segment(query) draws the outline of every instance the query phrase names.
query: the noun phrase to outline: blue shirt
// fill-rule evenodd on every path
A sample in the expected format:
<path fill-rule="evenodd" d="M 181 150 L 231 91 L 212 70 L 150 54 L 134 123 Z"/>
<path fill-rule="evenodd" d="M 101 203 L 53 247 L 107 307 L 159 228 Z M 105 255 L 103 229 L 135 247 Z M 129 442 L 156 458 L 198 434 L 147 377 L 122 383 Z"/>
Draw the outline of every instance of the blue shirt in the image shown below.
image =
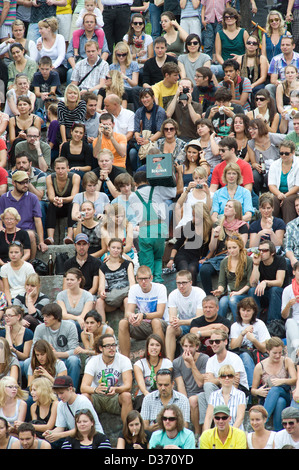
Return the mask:
<path fill-rule="evenodd" d="M 224 214 L 224 209 L 227 201 L 231 199 L 226 186 L 219 189 L 214 193 L 212 207 L 212 213 Z M 254 213 L 254 209 L 252 203 L 252 199 L 250 191 L 242 186 L 238 186 L 238 187 L 233 199 L 240 201 L 242 205 L 242 213 L 244 216 L 246 212 L 250 212 Z"/>

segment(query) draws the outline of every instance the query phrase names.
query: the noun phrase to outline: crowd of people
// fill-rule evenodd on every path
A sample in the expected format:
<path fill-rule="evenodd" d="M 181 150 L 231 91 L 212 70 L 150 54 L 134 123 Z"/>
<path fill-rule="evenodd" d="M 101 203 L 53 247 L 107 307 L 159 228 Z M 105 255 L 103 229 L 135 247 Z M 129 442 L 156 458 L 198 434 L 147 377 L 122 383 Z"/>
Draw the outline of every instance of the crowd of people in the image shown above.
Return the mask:
<path fill-rule="evenodd" d="M 288 0 L 286 11 L 270 10 L 264 26 L 248 31 L 241 26 L 240 12 L 234 1 L 189 0 L 157 2 L 104 0 L 4 0 L 0 2 L 0 440 L 0 449 L 267 449 L 299 448 L 299 169 L 299 68 L 298 1 Z M 42 292 L 38 252 L 54 254 L 56 244 L 74 245 L 75 255 L 64 261 L 62 286 L 55 299 Z M 100 420 L 103 413 L 120 416 L 123 427 L 114 445 Z M 131 352 L 131 339 L 145 341 L 144 357 L 135 360 Z M 108 322 L 116 310 L 124 313 L 116 327 Z M 174 288 L 166 281 L 169 273 L 176 279 Z M 252 13 L 258 12 L 254 0 L 250 1 Z"/>

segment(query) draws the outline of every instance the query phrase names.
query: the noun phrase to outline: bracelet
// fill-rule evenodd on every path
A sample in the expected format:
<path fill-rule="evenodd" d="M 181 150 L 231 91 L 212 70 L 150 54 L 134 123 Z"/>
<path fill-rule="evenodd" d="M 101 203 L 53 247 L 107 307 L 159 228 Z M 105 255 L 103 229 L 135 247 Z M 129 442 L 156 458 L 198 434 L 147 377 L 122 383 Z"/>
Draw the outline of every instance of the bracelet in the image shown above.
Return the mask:
<path fill-rule="evenodd" d="M 106 181 L 110 181 L 110 178 L 108 177 L 104 180 Z"/>
<path fill-rule="evenodd" d="M 39 155 L 38 154 L 38 158 L 42 158 L 43 156 L 43 154 Z"/>
<path fill-rule="evenodd" d="M 200 331 L 198 331 L 197 334 L 199 337 L 200 339 L 201 337 L 202 336 Z"/>
<path fill-rule="evenodd" d="M 170 257 L 169 260 L 174 260 L 174 257 Z"/>

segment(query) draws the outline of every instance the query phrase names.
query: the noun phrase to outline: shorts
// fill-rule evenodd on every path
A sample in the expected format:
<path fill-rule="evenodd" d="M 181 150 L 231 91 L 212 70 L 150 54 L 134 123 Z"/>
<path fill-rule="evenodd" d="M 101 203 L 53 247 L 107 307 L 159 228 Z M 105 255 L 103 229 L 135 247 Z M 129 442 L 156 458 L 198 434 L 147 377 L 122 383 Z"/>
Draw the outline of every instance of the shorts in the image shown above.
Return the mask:
<path fill-rule="evenodd" d="M 0 39 L 11 37 L 12 37 L 12 27 L 11 25 L 7 26 L 6 25 L 2 25 L 0 28 Z"/>
<path fill-rule="evenodd" d="M 101 394 L 95 393 L 92 395 L 92 399 L 93 405 L 98 415 L 101 413 L 105 412 L 113 414 L 120 415 L 121 413 L 121 407 L 119 403 L 119 395 L 117 394 L 110 397 L 110 396 L 103 395 Z"/>
<path fill-rule="evenodd" d="M 142 340 L 146 339 L 149 335 L 153 333 L 151 322 L 146 321 L 142 321 L 140 325 L 135 327 L 130 324 L 129 326 L 130 332 L 130 336 L 136 340 Z M 168 325 L 167 321 L 161 320 L 160 321 L 162 325 L 163 332 L 165 333 Z"/>
<path fill-rule="evenodd" d="M 70 32 L 72 20 L 72 14 L 57 14 L 56 17 L 58 21 L 58 33 L 64 36 L 65 41 L 68 42 L 70 41 Z"/>
<path fill-rule="evenodd" d="M 178 338 L 180 338 L 184 336 L 185 334 L 189 333 L 191 328 L 190 325 L 181 325 L 180 328 L 182 332 L 179 336 Z"/>

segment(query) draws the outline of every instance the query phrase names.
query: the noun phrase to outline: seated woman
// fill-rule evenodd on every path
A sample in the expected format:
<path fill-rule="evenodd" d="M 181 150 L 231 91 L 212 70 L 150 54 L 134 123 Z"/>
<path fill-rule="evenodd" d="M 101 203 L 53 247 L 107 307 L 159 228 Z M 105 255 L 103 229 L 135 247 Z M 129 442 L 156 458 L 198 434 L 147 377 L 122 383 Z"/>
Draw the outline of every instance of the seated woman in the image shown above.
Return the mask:
<path fill-rule="evenodd" d="M 145 33 L 145 28 L 146 24 L 144 16 L 141 12 L 139 13 L 134 13 L 131 17 L 129 29 L 127 34 L 123 38 L 124 42 L 128 43 L 132 55 L 135 59 L 139 66 L 140 72 L 142 75 L 143 66 L 146 60 L 154 56 L 153 43 L 153 39 L 151 35 Z"/>
<path fill-rule="evenodd" d="M 266 349 L 269 356 L 257 364 L 254 369 L 253 379 L 252 383 L 251 394 L 258 397 L 259 401 L 264 407 L 268 414 L 267 423 L 273 414 L 273 430 L 277 432 L 282 429 L 281 416 L 282 410 L 290 405 L 291 401 L 291 386 L 296 384 L 296 372 L 294 364 L 290 358 L 283 355 L 284 343 L 280 338 L 272 336 L 266 343 Z"/>
<path fill-rule="evenodd" d="M 131 148 L 129 152 L 129 156 L 131 167 L 134 173 L 142 163 L 138 155 L 139 148 L 143 145 L 148 144 L 149 140 L 144 138 L 141 133 L 146 130 L 151 132 L 150 140 L 153 142 L 157 141 L 162 136 L 161 127 L 166 118 L 167 118 L 165 110 L 160 106 L 155 103 L 155 98 L 153 90 L 150 88 L 144 88 L 140 90 L 139 98 L 142 105 L 136 110 L 134 118 L 134 136 L 136 143 Z"/>
<path fill-rule="evenodd" d="M 69 163 L 69 167 L 71 171 L 77 173 L 80 177 L 82 179 L 86 171 L 91 171 L 93 164 L 93 155 L 92 150 L 90 146 L 84 139 L 85 130 L 85 126 L 83 122 L 74 122 L 71 128 L 70 135 L 70 141 L 64 142 L 61 147 L 60 157 L 65 157 Z"/>
<path fill-rule="evenodd" d="M 64 274 L 66 289 L 58 293 L 56 300 L 57 304 L 61 306 L 62 310 L 62 318 L 65 320 L 73 320 L 76 324 L 82 330 L 84 326 L 84 318 L 86 313 L 93 308 L 93 297 L 91 293 L 83 289 L 85 281 L 83 274 L 78 268 L 71 268 Z"/>
<path fill-rule="evenodd" d="M 287 139 L 285 139 L 279 146 L 280 159 L 273 162 L 269 170 L 268 181 L 269 191 L 273 194 L 274 200 L 274 206 L 273 215 L 277 217 L 281 216 L 281 217 L 286 224 L 298 216 L 294 203 L 299 191 L 299 163 L 295 153 L 296 148 L 295 143 Z"/>
<path fill-rule="evenodd" d="M 20 142 L 26 139 L 27 134 L 26 133 L 28 129 L 32 126 L 36 127 L 40 132 L 43 121 L 40 117 L 32 113 L 32 104 L 30 99 L 26 96 L 18 96 L 17 103 L 18 115 L 11 117 L 9 121 L 9 141 L 11 146 L 9 152 L 10 165 L 14 168 L 15 162 L 15 146 Z"/>
<path fill-rule="evenodd" d="M 264 240 L 270 240 L 274 243 L 278 250 L 282 247 L 283 243 L 284 235 L 286 230 L 286 226 L 285 222 L 281 219 L 273 216 L 274 204 L 274 199 L 271 193 L 267 192 L 262 194 L 259 199 L 259 210 L 261 217 L 257 220 L 251 223 L 249 227 L 249 248 L 258 247 L 260 242 Z"/>
<path fill-rule="evenodd" d="M 30 258 L 30 241 L 29 237 L 28 232 L 17 227 L 17 226 L 21 219 L 20 215 L 17 210 L 13 207 L 9 207 L 4 210 L 0 217 L 3 225 L 3 230 L 0 231 L 0 266 L 2 266 L 9 261 L 8 251 L 10 244 L 14 241 L 18 241 L 23 245 L 24 249 L 24 254 L 22 258 L 24 261 L 28 261 Z"/>
<path fill-rule="evenodd" d="M 179 159 L 177 161 L 177 165 L 182 165 L 183 186 L 187 188 L 189 184 L 193 179 L 193 174 L 194 170 L 200 166 L 202 166 L 206 168 L 208 175 L 210 171 L 210 167 L 207 161 L 204 157 L 204 152 L 199 141 L 195 140 L 196 141 L 190 141 L 194 144 L 187 143 L 189 144 L 184 144 L 184 148 Z"/>
<path fill-rule="evenodd" d="M 238 302 L 245 298 L 250 286 L 250 278 L 252 271 L 253 262 L 251 257 L 247 255 L 247 251 L 240 235 L 236 232 L 229 236 L 226 241 L 227 252 L 227 256 L 221 261 L 218 282 L 218 286 L 216 290 L 212 291 L 212 294 L 220 298 L 218 315 L 225 317 L 229 308 L 232 313 L 234 320 L 236 320 L 237 308 Z"/>
<path fill-rule="evenodd" d="M 69 171 L 69 165 L 68 160 L 64 157 L 58 157 L 54 162 L 54 172 L 47 176 L 46 181 L 47 191 L 49 202 L 46 219 L 47 235 L 48 235 L 44 242 L 48 245 L 54 244 L 54 235 L 57 218 L 67 217 L 67 235 L 64 239 L 64 244 L 73 243 L 73 225 L 74 223 L 71 217 L 72 203 L 74 196 L 79 192 L 80 182 L 80 176 Z"/>
<path fill-rule="evenodd" d="M 187 187 L 177 201 L 175 207 L 175 216 L 176 226 L 175 230 L 183 226 L 187 223 L 192 220 L 192 208 L 197 202 L 201 202 L 206 204 L 210 211 L 212 205 L 212 201 L 209 188 L 207 183 L 208 177 L 205 167 L 201 166 L 196 168 L 193 173 L 193 181 L 190 182 Z"/>
<path fill-rule="evenodd" d="M 4 320 L 5 318 L 5 329 L 0 329 L 0 336 L 5 337 L 8 342 L 12 352 L 15 354 L 18 359 L 21 369 L 22 375 L 25 376 L 27 375 L 27 371 L 25 370 L 24 361 L 29 358 L 33 340 L 33 332 L 29 329 L 23 326 L 23 322 L 24 310 L 19 306 L 13 305 L 5 309 Z"/>
<path fill-rule="evenodd" d="M 34 75 L 38 68 L 36 61 L 26 56 L 26 51 L 22 44 L 18 43 L 15 43 L 10 46 L 10 51 L 12 58 L 12 60 L 8 66 L 8 89 L 12 89 L 16 76 L 19 74 L 25 74 L 28 78 L 31 83 Z"/>
<path fill-rule="evenodd" d="M 26 279 L 30 274 L 35 273 L 33 266 L 28 262 L 23 260 L 24 250 L 22 245 L 19 241 L 15 241 L 10 244 L 8 251 L 8 254 L 10 261 L 3 265 L 0 269 L 0 275 L 2 279 L 3 285 L 3 290 L 7 300 L 8 306 L 11 306 L 15 297 L 20 294 L 25 294 L 25 285 Z"/>
<path fill-rule="evenodd" d="M 26 278 L 25 285 L 25 293 L 17 295 L 14 299 L 13 304 L 14 306 L 18 306 L 22 308 L 24 312 L 23 323 L 25 326 L 34 332 L 35 328 L 44 321 L 41 311 L 44 305 L 48 304 L 50 301 L 49 297 L 41 292 L 40 293 L 41 281 L 39 275 L 36 273 L 30 275 Z"/>
<path fill-rule="evenodd" d="M 137 410 L 133 410 L 128 413 L 122 431 L 119 435 L 117 442 L 117 449 L 127 449 L 125 450 L 134 449 L 149 449 L 149 442 L 151 433 L 144 429 L 144 425 L 143 420 L 140 414 Z"/>
<path fill-rule="evenodd" d="M 183 140 L 178 137 L 179 133 L 179 127 L 177 122 L 171 118 L 168 118 L 163 121 L 161 128 L 161 133 L 162 137 L 157 140 L 156 144 L 161 153 L 171 153 L 173 157 L 174 162 L 181 164 L 185 158 L 185 154 L 184 149 L 186 144 Z"/>
<path fill-rule="evenodd" d="M 135 284 L 134 271 L 133 263 L 127 259 L 123 259 L 123 241 L 119 238 L 111 238 L 108 243 L 109 256 L 107 257 L 107 261 L 100 266 L 99 275 L 99 282 L 98 299 L 96 305 L 97 309 L 105 320 L 105 311 L 109 312 L 114 311 L 119 308 L 124 311 L 127 305 L 129 288 Z"/>
<path fill-rule="evenodd" d="M 247 433 L 247 443 L 248 449 L 273 449 L 275 444 L 274 443 L 276 432 L 265 429 L 265 425 L 267 420 L 268 414 L 264 407 L 260 405 L 255 405 L 250 408 L 249 412 L 249 416 L 250 424 L 254 432 Z"/>
<path fill-rule="evenodd" d="M 284 19 L 282 15 L 279 11 L 275 10 L 270 10 L 266 18 L 265 31 L 262 37 L 262 53 L 267 59 L 270 64 L 273 57 L 277 55 L 282 53 L 281 48 L 281 40 L 284 34 L 291 34 L 287 31 L 286 25 Z"/>
<path fill-rule="evenodd" d="M 208 164 L 210 168 L 210 175 L 217 164 L 221 162 L 221 158 L 219 154 L 219 148 L 218 144 L 221 139 L 218 137 L 216 137 L 215 131 L 212 123 L 209 119 L 201 118 L 195 122 L 197 127 L 198 141 L 201 148 L 204 152 L 204 158 Z"/>
<path fill-rule="evenodd" d="M 102 238 L 102 247 L 105 251 L 104 261 L 109 254 L 108 244 L 111 238 L 120 238 L 123 242 L 123 256 L 124 258 L 132 261 L 134 257 L 133 242 L 133 227 L 131 223 L 127 220 L 125 210 L 123 206 L 119 204 L 114 204 L 107 207 L 106 214 L 101 228 Z"/>
<path fill-rule="evenodd" d="M 58 112 L 58 119 L 60 126 L 60 131 L 63 144 L 69 140 L 70 140 L 71 135 L 71 130 L 74 122 L 84 122 L 86 114 L 86 102 L 80 99 L 80 91 L 78 87 L 74 84 L 70 84 L 66 87 L 64 95 L 64 99 L 59 101 L 57 110 Z"/>
<path fill-rule="evenodd" d="M 184 45 L 187 38 L 188 34 L 180 25 L 177 21 L 175 16 L 172 11 L 164 11 L 161 15 L 161 26 L 164 32 L 163 37 L 165 37 L 167 44 L 167 49 L 166 54 L 176 57 L 184 53 Z"/>
<path fill-rule="evenodd" d="M 248 126 L 250 121 L 248 117 L 248 113 L 246 114 L 236 114 L 233 118 L 232 125 L 231 125 L 229 137 L 234 137 L 238 144 L 238 148 L 237 157 L 245 160 L 246 162 L 249 159 L 247 149 L 248 140 L 250 139 L 250 135 L 248 130 Z"/>
<path fill-rule="evenodd" d="M 95 257 L 100 257 L 104 254 L 106 250 L 106 246 L 103 242 L 102 228 L 101 223 L 97 220 L 95 220 L 95 208 L 93 202 L 89 201 L 85 201 L 80 207 L 80 212 L 78 218 L 78 222 L 74 226 L 74 239 L 79 233 L 83 233 L 87 235 L 89 239 L 89 254 Z"/>
<path fill-rule="evenodd" d="M 234 232 L 238 232 L 241 236 L 245 247 L 247 242 L 249 229 L 247 223 L 243 220 L 242 213 L 242 206 L 239 200 L 229 200 L 225 205 L 223 217 L 221 219 L 220 224 L 216 223 L 216 225 L 213 229 L 207 249 L 209 253 L 201 266 L 200 273 L 200 277 L 203 288 L 207 295 L 211 294 L 212 288 L 212 276 L 219 273 L 221 261 L 227 256 L 226 241 Z"/>
<path fill-rule="evenodd" d="M 134 373 L 138 387 L 134 408 L 140 411 L 144 396 L 157 389 L 156 380 L 156 373 L 161 369 L 166 369 L 173 370 L 173 363 L 166 357 L 164 343 L 159 335 L 152 334 L 147 337 L 145 347 L 145 356 L 134 363 Z"/>
<path fill-rule="evenodd" d="M 95 209 L 95 214 L 97 218 L 101 218 L 106 206 L 110 202 L 108 196 L 104 193 L 97 190 L 98 179 L 94 172 L 89 171 L 84 174 L 82 181 L 82 187 L 83 191 L 75 195 L 73 199 L 72 206 L 72 220 L 78 221 L 80 217 L 80 207 L 85 201 L 89 201 L 93 202 Z"/>
<path fill-rule="evenodd" d="M 212 219 L 215 223 L 219 216 L 224 214 L 224 209 L 228 200 L 237 200 L 241 202 L 242 208 L 242 219 L 247 222 L 251 220 L 254 210 L 252 203 L 252 197 L 249 190 L 241 186 L 243 180 L 239 165 L 235 163 L 228 163 L 223 171 L 222 180 L 225 184 L 225 186 L 217 190 L 213 195 L 212 210 Z"/>
<path fill-rule="evenodd" d="M 243 420 L 244 420 L 247 402 L 245 393 L 237 388 L 236 373 L 234 367 L 229 364 L 221 366 L 218 372 L 218 378 L 220 382 L 220 386 L 219 390 L 213 391 L 209 398 L 207 410 L 203 426 L 203 431 L 211 428 L 213 419 L 213 411 L 215 407 L 221 405 L 230 407 L 230 426 L 244 430 Z"/>
<path fill-rule="evenodd" d="M 208 246 L 210 242 L 213 223 L 211 218 L 210 211 L 206 204 L 198 201 L 192 208 L 192 220 L 188 222 L 185 227 L 181 227 L 180 234 L 176 234 L 177 239 L 175 243 L 172 247 L 169 260 L 166 267 L 171 269 L 175 263 L 177 271 L 188 269 L 192 274 L 192 284 L 196 287 L 199 268 L 210 255 Z"/>
<path fill-rule="evenodd" d="M 240 73 L 241 77 L 245 77 L 249 79 L 251 83 L 252 91 L 252 98 L 262 89 L 265 87 L 267 81 L 269 64 L 267 58 L 261 54 L 259 39 L 254 35 L 250 35 L 247 40 L 245 46 L 245 55 L 238 55 L 237 60 L 240 64 Z"/>
<path fill-rule="evenodd" d="M 255 106 L 256 106 L 253 110 L 248 112 L 247 116 L 251 122 L 252 119 L 261 119 L 266 123 L 268 132 L 275 133 L 277 132 L 280 119 L 280 116 L 277 112 L 275 103 L 268 90 L 262 89 L 257 92 L 254 98 Z"/>
<path fill-rule="evenodd" d="M 4 337 L 0 337 L 0 346 L 2 353 L 3 358 L 0 364 L 0 383 L 4 377 L 8 376 L 11 377 L 15 380 L 20 384 L 21 382 L 21 373 L 20 366 L 19 362 L 17 358 L 11 351 L 10 346 L 8 342 Z"/>
<path fill-rule="evenodd" d="M 17 99 L 21 96 L 25 96 L 29 98 L 31 102 L 31 112 L 35 111 L 34 110 L 36 97 L 34 93 L 30 91 L 30 82 L 26 74 L 18 74 L 14 81 L 13 87 L 7 92 L 6 97 L 4 112 L 10 116 L 8 117 L 18 116 L 19 112 L 17 106 Z"/>
<path fill-rule="evenodd" d="M 107 436 L 102 433 L 96 431 L 95 426 L 95 420 L 93 415 L 89 409 L 81 409 L 76 412 L 75 417 L 75 431 L 74 435 L 69 437 L 65 439 L 60 449 L 111 449 L 111 445 Z"/>
<path fill-rule="evenodd" d="M 106 324 L 103 320 L 102 316 L 95 310 L 91 310 L 87 312 L 84 318 L 84 328 L 81 334 L 81 339 L 83 346 L 79 346 L 75 349 L 74 353 L 87 355 L 87 357 L 97 354 L 94 347 L 95 342 L 98 337 L 104 334 L 110 334 L 114 335 L 113 329 Z"/>
<path fill-rule="evenodd" d="M 254 368 L 258 361 L 266 356 L 266 341 L 271 338 L 269 332 L 264 322 L 257 318 L 258 312 L 258 308 L 256 303 L 252 297 L 245 297 L 238 303 L 235 321 L 231 326 L 230 337 L 230 349 L 236 352 L 238 352 L 244 364 L 249 386 L 251 389 L 252 384 Z"/>
<path fill-rule="evenodd" d="M 16 435 L 17 429 L 20 424 L 25 421 L 27 409 L 27 405 L 25 400 L 27 399 L 28 393 L 19 386 L 16 380 L 12 377 L 3 377 L 0 381 L 0 416 L 6 419 L 9 425 L 9 430 L 10 434 Z"/>
<path fill-rule="evenodd" d="M 108 74 L 106 75 L 105 79 L 105 83 L 104 87 L 99 89 L 97 97 L 97 112 L 101 113 L 105 109 L 104 102 L 105 98 L 110 94 L 114 94 L 118 96 L 122 101 L 122 107 L 127 108 L 128 97 L 125 91 L 124 82 L 124 78 L 123 80 L 122 73 L 118 70 L 110 70 Z"/>
<path fill-rule="evenodd" d="M 198 34 L 192 32 L 192 33 L 187 36 L 185 40 L 185 53 L 178 56 L 178 63 L 180 70 L 180 75 L 181 79 L 189 77 L 194 87 L 196 85 L 195 78 L 196 70 L 201 67 L 206 67 L 210 68 L 211 64 L 211 59 L 209 55 L 201 51 L 201 42 L 200 38 Z"/>
<path fill-rule="evenodd" d="M 53 392 L 52 383 L 47 377 L 38 377 L 32 381 L 30 388 L 30 393 L 34 402 L 31 406 L 30 409 L 31 422 L 35 428 L 37 437 L 42 438 L 45 431 L 54 429 L 57 415 L 57 410 L 58 402 L 57 395 Z"/>
<path fill-rule="evenodd" d="M 294 91 L 298 91 L 299 89 L 298 71 L 296 66 L 291 64 L 285 67 L 284 71 L 285 75 L 285 79 L 277 86 L 276 93 L 276 101 L 277 109 L 280 115 L 284 118 L 290 107 L 291 93 Z"/>
<path fill-rule="evenodd" d="M 34 380 L 41 377 L 46 378 L 52 385 L 56 377 L 63 375 L 67 375 L 67 369 L 64 362 L 56 357 L 52 348 L 50 344 L 45 340 L 42 339 L 35 342 L 32 349 L 31 360 L 28 368 L 27 375 L 27 383 L 29 388 Z"/>
<path fill-rule="evenodd" d="M 250 139 L 247 146 L 248 152 L 249 162 L 252 166 L 253 175 L 254 179 L 253 190 L 258 195 L 267 185 L 268 171 L 273 161 L 279 159 L 279 152 L 278 145 L 287 137 L 283 134 L 271 133 L 268 130 L 267 124 L 261 119 L 254 119 L 250 121 L 249 126 Z M 265 168 L 262 167 L 261 162 L 261 156 L 265 164 Z"/>

